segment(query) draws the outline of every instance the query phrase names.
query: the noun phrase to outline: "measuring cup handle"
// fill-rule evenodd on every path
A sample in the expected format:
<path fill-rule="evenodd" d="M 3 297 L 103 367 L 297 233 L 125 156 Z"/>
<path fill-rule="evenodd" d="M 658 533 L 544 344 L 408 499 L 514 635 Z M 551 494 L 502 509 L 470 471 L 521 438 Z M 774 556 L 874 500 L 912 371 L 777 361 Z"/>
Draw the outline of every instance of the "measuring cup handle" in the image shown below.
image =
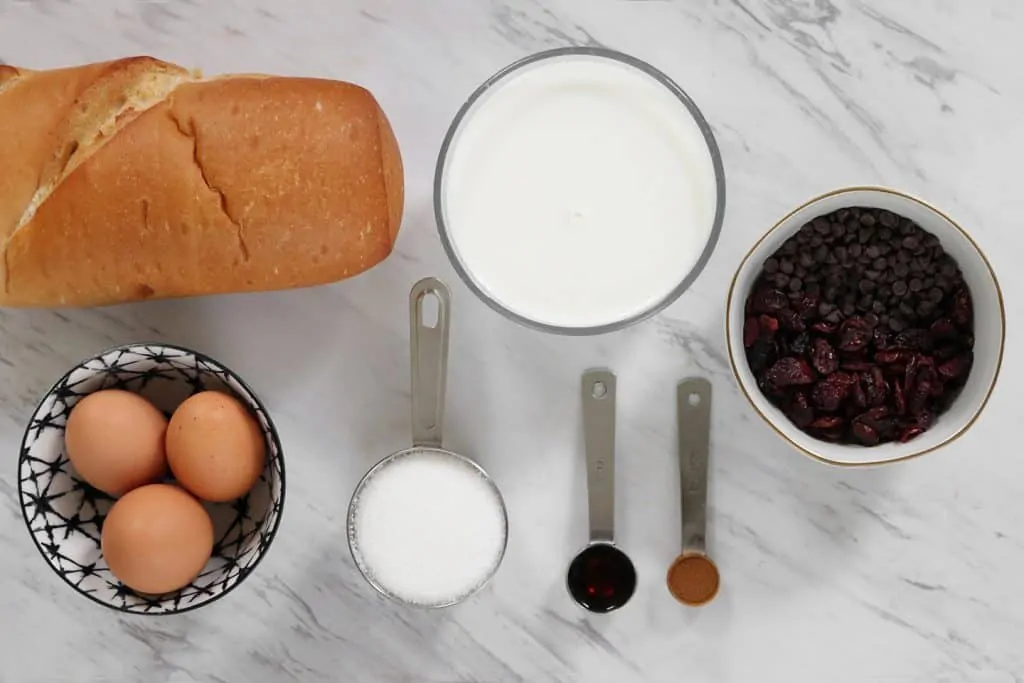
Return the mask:
<path fill-rule="evenodd" d="M 588 500 L 591 541 L 614 541 L 614 474 L 616 398 L 616 377 L 612 372 L 602 369 L 594 369 L 583 373 L 581 389 L 583 412 L 585 456 L 587 466 Z"/>
<path fill-rule="evenodd" d="M 709 459 L 712 384 L 704 378 L 692 378 L 681 381 L 677 388 L 678 438 L 680 477 L 682 545 L 684 552 L 705 552 L 706 545 L 707 483 Z"/>
<path fill-rule="evenodd" d="M 446 388 L 446 375 L 450 322 L 450 291 L 444 283 L 435 278 L 425 278 L 415 284 L 410 293 L 412 425 L 413 445 L 440 448 L 442 444 L 442 429 L 444 413 Z M 435 325 L 430 326 L 424 318 L 424 304 L 431 296 L 437 301 L 437 316 Z"/>

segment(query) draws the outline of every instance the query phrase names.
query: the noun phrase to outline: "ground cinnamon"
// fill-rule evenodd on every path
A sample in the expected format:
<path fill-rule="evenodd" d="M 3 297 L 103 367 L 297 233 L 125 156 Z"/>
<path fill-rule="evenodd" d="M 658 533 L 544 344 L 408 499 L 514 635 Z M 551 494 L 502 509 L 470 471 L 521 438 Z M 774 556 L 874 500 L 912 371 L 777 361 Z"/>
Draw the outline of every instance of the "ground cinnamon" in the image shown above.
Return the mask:
<path fill-rule="evenodd" d="M 718 592 L 720 579 L 716 565 L 706 555 L 693 553 L 679 556 L 669 569 L 667 577 L 668 588 L 674 597 L 682 603 L 693 606 L 703 605 L 711 601 Z"/>

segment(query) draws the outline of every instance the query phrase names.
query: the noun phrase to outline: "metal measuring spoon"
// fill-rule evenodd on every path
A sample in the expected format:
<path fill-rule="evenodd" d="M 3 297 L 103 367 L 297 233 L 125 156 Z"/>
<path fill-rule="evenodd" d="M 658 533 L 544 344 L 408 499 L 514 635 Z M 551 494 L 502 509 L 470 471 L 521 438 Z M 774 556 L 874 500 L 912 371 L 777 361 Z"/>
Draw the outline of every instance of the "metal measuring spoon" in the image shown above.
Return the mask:
<path fill-rule="evenodd" d="M 592 612 L 605 613 L 613 611 L 625 605 L 635 592 L 637 578 L 634 566 L 628 556 L 614 545 L 614 460 L 615 438 L 615 400 L 616 376 L 608 370 L 592 370 L 584 373 L 582 380 L 582 395 L 585 449 L 587 470 L 590 542 L 572 561 L 567 572 L 567 587 L 574 600 L 582 607 Z"/>
<path fill-rule="evenodd" d="M 692 606 L 704 605 L 711 601 L 718 592 L 720 580 L 717 566 L 706 554 L 706 513 L 712 389 L 710 382 L 702 378 L 691 378 L 679 383 L 677 393 L 678 429 L 678 442 L 680 466 L 682 526 L 682 552 L 669 568 L 667 575 L 668 589 L 679 602 Z"/>

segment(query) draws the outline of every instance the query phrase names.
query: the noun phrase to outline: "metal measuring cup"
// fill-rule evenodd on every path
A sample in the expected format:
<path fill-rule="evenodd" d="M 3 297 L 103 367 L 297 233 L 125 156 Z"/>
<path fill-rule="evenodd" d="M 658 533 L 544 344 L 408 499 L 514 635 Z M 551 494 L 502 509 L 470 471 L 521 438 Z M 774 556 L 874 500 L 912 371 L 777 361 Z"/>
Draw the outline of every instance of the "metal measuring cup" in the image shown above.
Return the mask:
<path fill-rule="evenodd" d="M 483 588 L 497 571 L 503 558 L 507 544 L 508 530 L 507 511 L 499 489 L 483 468 L 472 459 L 442 448 L 442 427 L 445 403 L 447 359 L 449 343 L 451 296 L 447 285 L 435 278 L 425 278 L 415 284 L 410 293 L 411 386 L 412 410 L 412 447 L 391 454 L 379 461 L 362 477 L 353 494 L 349 507 L 347 524 L 349 548 L 356 565 L 367 582 L 381 594 L 401 604 L 426 608 L 442 608 L 462 602 Z M 356 538 L 360 496 L 368 483 L 382 470 L 400 460 L 425 457 L 449 458 L 475 470 L 491 489 L 499 507 L 502 521 L 500 548 L 493 565 L 484 577 L 469 590 L 441 601 L 427 602 L 414 602 L 401 597 L 380 582 L 366 563 Z M 424 304 L 432 296 L 437 302 L 437 322 L 432 326 L 425 323 Z"/>
<path fill-rule="evenodd" d="M 637 577 L 634 565 L 626 554 L 614 544 L 614 481 L 616 376 L 608 370 L 591 370 L 584 373 L 582 380 L 582 396 L 588 495 L 590 543 L 578 553 L 569 566 L 566 582 L 569 593 L 580 606 L 592 612 L 605 613 L 613 611 L 625 605 L 635 592 Z"/>

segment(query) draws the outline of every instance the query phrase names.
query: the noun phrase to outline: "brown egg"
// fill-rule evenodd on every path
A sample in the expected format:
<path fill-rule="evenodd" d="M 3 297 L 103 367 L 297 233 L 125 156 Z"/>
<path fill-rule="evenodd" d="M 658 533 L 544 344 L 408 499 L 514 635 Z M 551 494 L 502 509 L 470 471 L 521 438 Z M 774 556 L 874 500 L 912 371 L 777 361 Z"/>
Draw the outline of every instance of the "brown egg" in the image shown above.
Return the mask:
<path fill-rule="evenodd" d="M 102 525 L 101 544 L 103 555 L 112 573 L 126 585 L 141 593 L 158 594 L 174 591 L 188 584 L 200 573 L 211 556 L 214 540 L 213 524 L 202 504 L 184 490 L 169 484 L 152 484 L 132 490 L 115 502 Z"/>
<path fill-rule="evenodd" d="M 241 497 L 250 490 L 263 470 L 266 457 L 266 445 L 263 433 L 255 419 L 237 399 L 224 393 L 206 390 L 192 396 L 181 404 L 173 414 L 167 430 L 166 447 L 169 465 L 177 481 L 195 495 L 208 501 L 223 502 Z"/>
<path fill-rule="evenodd" d="M 136 487 L 159 480 L 166 474 L 165 437 L 168 421 L 157 408 L 141 396 L 127 391 L 110 389 L 98 391 L 83 398 L 74 406 L 67 421 L 65 432 L 65 445 L 68 456 L 78 474 L 92 486 L 111 495 L 120 495 Z"/>

